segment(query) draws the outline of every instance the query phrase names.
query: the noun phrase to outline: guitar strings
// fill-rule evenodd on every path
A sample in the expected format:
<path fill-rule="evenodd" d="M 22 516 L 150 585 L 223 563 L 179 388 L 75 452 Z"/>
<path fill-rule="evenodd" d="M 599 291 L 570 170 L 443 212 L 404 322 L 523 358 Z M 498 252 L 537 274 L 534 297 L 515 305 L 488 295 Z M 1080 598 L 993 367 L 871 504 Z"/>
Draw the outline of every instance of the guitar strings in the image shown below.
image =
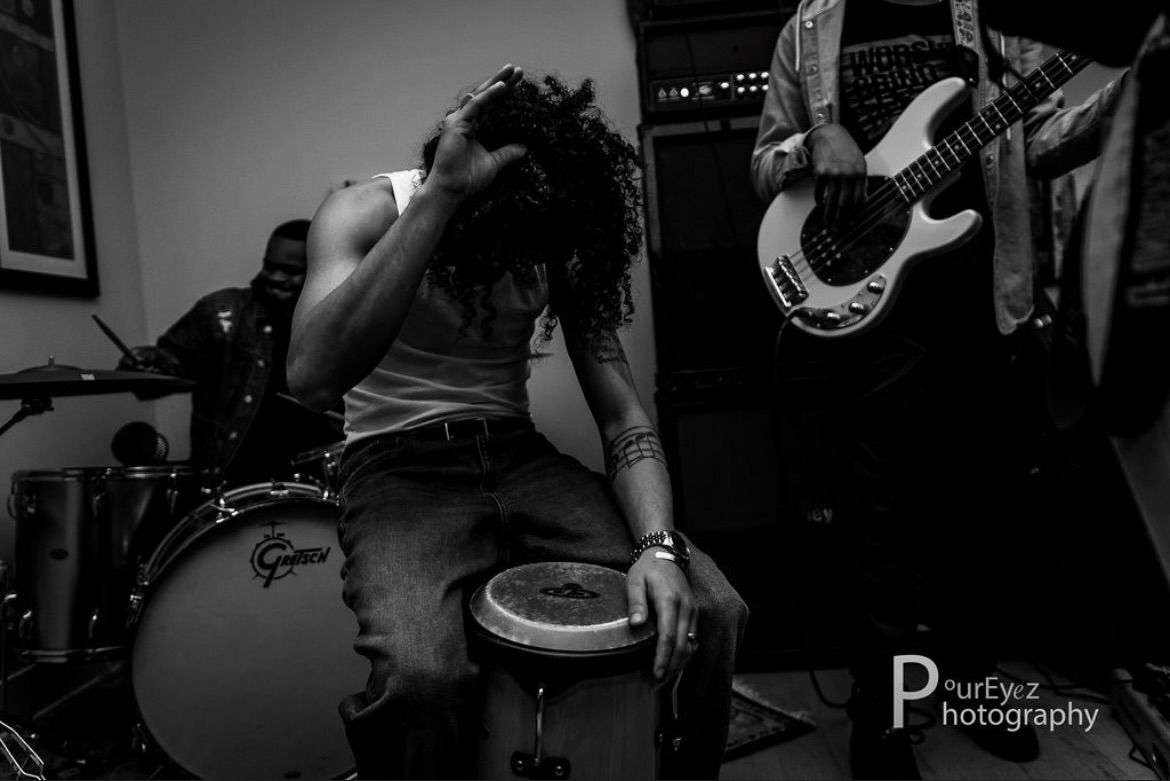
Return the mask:
<path fill-rule="evenodd" d="M 941 178 L 913 200 L 906 203 L 895 177 L 889 177 L 867 201 L 861 212 L 844 233 L 838 236 L 827 227 L 822 227 L 796 252 L 790 258 L 795 266 L 803 265 L 809 270 L 800 272 L 801 281 L 806 282 L 817 276 L 819 271 L 828 269 L 841 254 L 851 248 L 904 203 L 911 206 L 925 196 L 940 182 Z M 967 162 L 974 153 L 962 158 L 952 151 L 956 161 L 944 176 L 952 173 Z M 929 156 L 929 151 L 906 167 L 907 169 L 916 164 L 922 167 L 918 161 Z M 962 142 L 962 128 L 956 133 Z M 946 161 L 940 153 L 939 158 L 945 165 Z"/>
<path fill-rule="evenodd" d="M 817 264 L 817 257 L 810 257 L 804 246 L 791 256 L 794 266 L 807 257 L 803 264 L 810 270 L 808 274 L 801 273 L 801 281 L 805 282 L 816 276 L 817 272 L 828 267 L 844 250 L 848 250 L 892 213 L 891 205 L 901 208 L 900 198 L 901 192 L 895 177 L 889 177 L 867 201 L 862 212 L 845 233 L 837 237 L 827 227 L 823 227 L 812 236 L 807 244 L 809 250 L 827 250 L 830 254 Z M 970 132 L 977 151 L 991 141 L 978 145 L 978 135 L 965 125 L 954 133 L 964 148 L 968 148 L 963 135 L 964 129 Z M 952 173 L 970 160 L 977 153 L 972 151 L 963 158 L 951 149 L 955 161 L 944 176 Z M 924 170 L 920 161 L 928 158 L 931 151 L 936 151 L 941 144 L 923 154 L 904 169 L 908 169 L 915 165 Z M 940 182 L 942 178 L 905 205 L 911 206 L 929 193 Z M 937 154 L 944 166 L 948 165 L 941 152 Z M 1009 120 L 1009 125 L 1019 120 Z M 838 243 L 834 247 L 834 237 Z M 949 142 L 943 141 L 950 148 Z"/>
<path fill-rule="evenodd" d="M 937 182 L 912 201 L 906 202 L 900 195 L 900 188 L 892 176 L 881 185 L 867 201 L 857 219 L 852 222 L 845 233 L 837 235 L 826 226 L 822 226 L 801 248 L 790 257 L 795 268 L 803 265 L 808 271 L 800 271 L 801 282 L 805 282 L 817 276 L 819 271 L 826 270 L 846 251 L 850 249 L 890 215 L 905 205 L 911 206 L 931 191 Z M 954 170 L 947 170 L 948 175 Z"/>
<path fill-rule="evenodd" d="M 980 143 L 974 127 L 975 119 L 981 119 L 990 130 L 992 125 L 983 116 L 989 109 L 980 112 L 953 133 L 969 154 L 961 159 L 947 140 L 929 149 L 903 170 L 908 170 L 916 164 L 924 173 L 923 160 L 938 171 L 929 158 L 930 151 L 935 151 L 948 175 L 966 163 L 983 147 L 1002 132 L 1024 116 L 1025 112 L 1020 106 L 1018 99 L 1031 98 L 1038 103 L 1044 97 L 1036 97 L 1040 79 L 1046 79 L 1053 90 L 1060 88 L 1046 71 L 1054 63 L 1063 67 L 1068 73 L 1065 80 L 1078 72 L 1087 62 L 1061 52 L 1039 67 L 1032 75 L 1005 91 L 1005 95 L 990 106 L 1006 124 L 986 142 Z M 840 249 L 834 248 L 832 232 L 823 227 L 809 240 L 818 251 L 827 248 L 831 254 L 819 265 L 824 269 L 841 255 L 841 249 L 849 249 L 861 238 L 890 214 L 889 206 L 896 190 L 901 191 L 895 177 L 891 177 L 876 192 L 866 205 L 867 212 L 850 226 L 850 230 L 840 237 L 841 245 Z M 947 168 L 945 157 L 936 150 L 945 144 L 956 160 L 954 168 Z M 811 273 L 800 277 L 803 283 L 816 275 L 815 257 L 803 262 Z M 972 152 L 965 142 L 962 133 L 967 129 L 973 135 L 976 151 Z M 1006 99 L 1012 104 L 1007 114 L 1018 113 L 1018 117 L 1009 120 L 997 106 L 1002 103 L 1007 109 Z M 907 204 L 912 205 L 925 196 L 940 182 L 941 178 Z M 803 246 L 794 256 L 797 262 L 808 255 Z M 1078 66 L 1074 71 L 1066 59 Z"/>
<path fill-rule="evenodd" d="M 961 158 L 948 140 L 930 148 L 902 170 L 909 170 L 915 165 L 925 174 L 924 160 L 937 174 L 938 169 L 928 156 L 935 151 L 946 173 L 906 205 L 911 206 L 925 196 L 945 178 L 966 163 L 981 149 L 1011 125 L 1023 117 L 1025 111 L 1020 108 L 1018 99 L 1037 98 L 1033 83 L 1045 78 L 1054 90 L 1059 87 L 1045 71 L 1054 62 L 1069 71 L 1070 77 L 1076 73 L 1063 59 L 1064 53 L 1060 53 L 1038 68 L 1035 74 L 1006 90 L 1004 96 L 991 105 L 1006 124 L 986 142 L 981 143 L 973 125 L 980 118 L 987 127 L 992 127 L 981 111 L 952 134 L 969 153 Z M 849 249 L 892 213 L 891 205 L 901 208 L 898 198 L 902 191 L 894 175 L 882 184 L 868 200 L 860 215 L 834 245 L 834 234 L 824 226 L 806 243 L 810 251 L 827 250 L 829 254 L 819 263 L 803 246 L 790 257 L 794 267 L 805 266 L 809 273 L 800 272 L 802 283 L 816 276 L 818 271 L 829 267 L 844 251 Z M 955 158 L 954 167 L 949 167 L 944 155 L 938 150 L 945 144 Z M 1007 113 L 1020 115 L 1009 119 L 998 107 L 1002 102 L 1007 109 L 1006 99 L 1011 103 Z M 965 131 L 971 133 L 976 151 L 970 150 L 963 135 Z"/>

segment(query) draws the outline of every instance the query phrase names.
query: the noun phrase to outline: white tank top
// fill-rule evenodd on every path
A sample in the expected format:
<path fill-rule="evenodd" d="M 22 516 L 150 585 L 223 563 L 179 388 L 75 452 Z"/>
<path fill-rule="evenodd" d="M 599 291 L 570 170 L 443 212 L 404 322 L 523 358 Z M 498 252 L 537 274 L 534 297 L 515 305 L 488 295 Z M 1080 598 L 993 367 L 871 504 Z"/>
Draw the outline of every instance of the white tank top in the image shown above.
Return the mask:
<path fill-rule="evenodd" d="M 463 320 L 459 303 L 424 277 L 399 334 L 376 368 L 345 395 L 346 444 L 376 435 L 399 432 L 430 424 L 472 417 L 529 417 L 527 382 L 530 373 L 531 345 L 535 323 L 548 302 L 548 287 L 544 266 L 539 266 L 537 282 L 529 287 L 519 284 L 509 272 L 494 284 L 491 297 L 498 313 L 491 322 L 492 336 L 484 338 L 479 314 L 463 333 L 459 333 Z M 378 175 L 390 179 L 400 215 L 421 182 L 421 171 L 404 171 Z"/>

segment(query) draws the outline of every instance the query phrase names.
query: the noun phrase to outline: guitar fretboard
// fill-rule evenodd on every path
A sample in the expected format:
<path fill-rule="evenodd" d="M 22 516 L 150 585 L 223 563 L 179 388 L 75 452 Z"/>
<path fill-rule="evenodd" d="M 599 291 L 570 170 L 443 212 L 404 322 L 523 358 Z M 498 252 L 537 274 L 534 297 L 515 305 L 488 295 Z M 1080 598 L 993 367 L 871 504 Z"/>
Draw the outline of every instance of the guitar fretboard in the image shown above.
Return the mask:
<path fill-rule="evenodd" d="M 906 203 L 914 203 L 949 174 L 959 168 L 984 146 L 992 141 L 1086 66 L 1090 60 L 1069 52 L 1058 52 L 1022 80 L 1007 90 L 1004 94 L 895 175 L 892 179 Z"/>

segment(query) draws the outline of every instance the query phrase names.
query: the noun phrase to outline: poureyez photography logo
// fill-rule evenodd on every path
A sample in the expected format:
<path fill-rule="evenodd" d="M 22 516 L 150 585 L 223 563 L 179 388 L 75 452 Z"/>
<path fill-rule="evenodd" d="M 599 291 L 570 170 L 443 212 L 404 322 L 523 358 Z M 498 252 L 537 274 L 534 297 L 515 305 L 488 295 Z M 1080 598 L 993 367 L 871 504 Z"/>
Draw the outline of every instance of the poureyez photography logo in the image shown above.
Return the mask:
<path fill-rule="evenodd" d="M 1040 684 L 991 675 L 975 680 L 941 679 L 942 695 L 937 708 L 943 726 L 981 726 L 1002 727 L 1014 733 L 1025 726 L 1054 730 L 1067 727 L 1090 731 L 1096 722 L 1100 709 L 1079 706 L 1070 701 L 1055 703 L 1040 696 Z M 893 728 L 905 728 L 905 703 L 924 699 L 935 693 L 941 684 L 938 666 L 928 657 L 920 655 L 898 655 L 893 658 Z M 919 667 L 925 675 L 925 683 L 917 688 L 908 688 L 907 672 Z"/>

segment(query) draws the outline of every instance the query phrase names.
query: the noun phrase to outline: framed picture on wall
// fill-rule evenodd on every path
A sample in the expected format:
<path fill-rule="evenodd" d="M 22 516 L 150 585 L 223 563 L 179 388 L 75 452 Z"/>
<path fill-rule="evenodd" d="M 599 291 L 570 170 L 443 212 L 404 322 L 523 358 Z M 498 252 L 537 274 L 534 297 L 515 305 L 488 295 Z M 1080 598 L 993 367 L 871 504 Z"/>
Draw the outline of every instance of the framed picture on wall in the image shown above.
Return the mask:
<path fill-rule="evenodd" d="M 64 295 L 97 296 L 98 283 L 84 139 L 72 0 L 0 0 L 0 287 Z"/>

